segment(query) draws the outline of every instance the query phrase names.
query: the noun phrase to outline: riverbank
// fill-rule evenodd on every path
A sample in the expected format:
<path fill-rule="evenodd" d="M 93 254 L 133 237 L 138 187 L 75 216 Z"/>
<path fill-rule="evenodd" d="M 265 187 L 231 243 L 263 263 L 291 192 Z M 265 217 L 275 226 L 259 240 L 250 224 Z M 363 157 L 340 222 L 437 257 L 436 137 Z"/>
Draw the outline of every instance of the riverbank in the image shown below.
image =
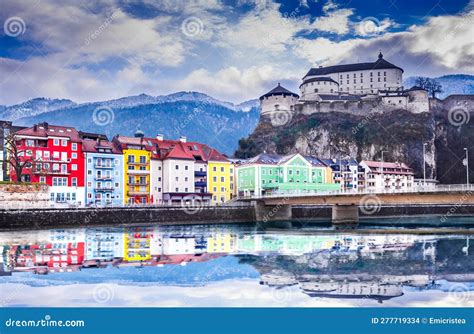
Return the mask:
<path fill-rule="evenodd" d="M 107 226 L 121 226 L 125 225 L 154 223 L 166 225 L 181 225 L 185 224 L 196 225 L 205 224 L 254 223 L 256 219 L 255 207 L 251 206 L 227 206 L 221 207 L 183 208 L 179 207 L 124 207 L 102 208 L 79 208 L 57 209 L 50 208 L 38 209 L 8 210 L 0 210 L 0 230 L 25 230 L 62 227 Z M 447 205 L 405 205 L 401 206 L 382 206 L 371 212 L 360 211 L 361 219 L 373 219 L 375 224 L 383 226 L 383 222 L 376 222 L 377 217 L 391 218 L 413 217 L 430 215 L 439 217 L 437 226 L 444 227 L 452 226 L 449 220 L 449 216 L 474 216 L 474 205 L 459 205 L 453 211 L 453 206 Z M 329 223 L 331 219 L 331 206 L 293 206 L 292 211 L 292 221 L 303 222 L 310 221 L 314 222 Z M 390 224 L 400 226 L 416 226 L 416 219 L 400 219 Z"/>

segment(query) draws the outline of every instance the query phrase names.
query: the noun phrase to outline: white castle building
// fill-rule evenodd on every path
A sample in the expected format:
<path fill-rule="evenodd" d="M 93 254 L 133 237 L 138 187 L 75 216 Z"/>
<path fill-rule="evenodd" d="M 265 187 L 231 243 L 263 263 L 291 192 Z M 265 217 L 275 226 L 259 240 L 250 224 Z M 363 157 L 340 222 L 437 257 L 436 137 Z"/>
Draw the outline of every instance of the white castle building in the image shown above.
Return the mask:
<path fill-rule="evenodd" d="M 333 110 L 352 113 L 360 113 L 393 109 L 405 109 L 415 113 L 429 112 L 429 100 L 427 91 L 415 86 L 405 91 L 403 84 L 403 69 L 385 60 L 380 52 L 377 60 L 373 62 L 350 64 L 313 68 L 303 77 L 300 87 L 300 96 L 279 85 L 260 97 L 262 115 L 271 115 L 277 112 L 301 112 L 308 114 L 319 112 L 327 112 Z"/>

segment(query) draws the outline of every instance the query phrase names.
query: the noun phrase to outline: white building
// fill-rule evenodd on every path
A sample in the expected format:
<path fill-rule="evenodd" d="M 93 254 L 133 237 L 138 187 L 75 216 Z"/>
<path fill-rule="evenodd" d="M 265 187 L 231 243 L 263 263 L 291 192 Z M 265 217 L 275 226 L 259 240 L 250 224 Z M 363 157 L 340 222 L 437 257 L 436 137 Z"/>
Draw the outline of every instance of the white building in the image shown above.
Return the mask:
<path fill-rule="evenodd" d="M 150 188 L 151 198 L 150 202 L 153 204 L 163 204 L 163 161 L 156 158 L 152 155 L 150 162 Z"/>
<path fill-rule="evenodd" d="M 392 162 L 363 161 L 359 164 L 365 169 L 366 179 L 366 190 L 371 191 L 378 191 L 383 190 L 392 191 L 402 191 L 411 189 L 414 185 L 414 174 L 411 168 L 404 163 Z"/>
<path fill-rule="evenodd" d="M 357 95 L 372 94 L 377 94 L 379 90 L 387 90 L 394 91 L 403 89 L 403 69 L 385 60 L 380 52 L 377 60 L 372 62 L 338 65 L 332 66 L 313 68 L 303 77 L 303 83 L 302 88 L 306 91 L 309 89 L 319 89 L 327 95 L 332 90 L 338 89 L 340 93 L 344 93 Z"/>

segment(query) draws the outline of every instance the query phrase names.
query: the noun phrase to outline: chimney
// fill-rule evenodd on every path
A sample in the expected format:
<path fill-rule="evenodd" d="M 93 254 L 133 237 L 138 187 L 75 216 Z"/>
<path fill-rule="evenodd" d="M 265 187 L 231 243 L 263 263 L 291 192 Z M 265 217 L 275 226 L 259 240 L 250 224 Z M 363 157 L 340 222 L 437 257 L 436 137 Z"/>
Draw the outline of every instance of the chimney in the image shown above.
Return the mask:
<path fill-rule="evenodd" d="M 38 127 L 36 123 L 33 127 L 33 129 L 36 133 Z"/>
<path fill-rule="evenodd" d="M 162 134 L 158 134 L 156 137 L 157 140 L 159 141 L 163 141 L 164 139 L 164 135 Z"/>
<path fill-rule="evenodd" d="M 187 140 L 186 136 L 180 136 L 180 140 L 182 143 L 186 143 L 187 141 Z"/>

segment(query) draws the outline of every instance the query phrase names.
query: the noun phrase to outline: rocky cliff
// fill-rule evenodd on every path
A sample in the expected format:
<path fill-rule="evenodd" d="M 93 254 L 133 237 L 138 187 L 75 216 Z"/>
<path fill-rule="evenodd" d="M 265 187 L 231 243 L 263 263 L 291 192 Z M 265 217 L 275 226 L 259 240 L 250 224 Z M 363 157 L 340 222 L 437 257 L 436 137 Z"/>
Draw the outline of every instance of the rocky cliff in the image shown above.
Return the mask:
<path fill-rule="evenodd" d="M 466 181 L 465 167 L 462 162 L 465 153 L 464 147 L 470 148 L 471 166 L 474 166 L 474 101 L 473 96 L 448 97 L 445 101 L 435 100 L 429 113 L 414 114 L 406 110 L 396 109 L 382 113 L 368 113 L 364 115 L 348 114 L 337 110 L 327 113 L 316 113 L 309 115 L 298 113 L 280 116 L 277 123 L 268 117 L 261 117 L 256 129 L 250 136 L 239 141 L 239 147 L 235 153 L 236 157 L 247 158 L 262 152 L 284 154 L 297 152 L 322 157 L 354 157 L 360 160 L 380 160 L 382 150 L 384 154 L 384 160 L 404 162 L 414 169 L 417 178 L 423 177 L 423 144 L 425 143 L 426 178 L 436 178 L 443 183 L 462 183 Z M 471 182 L 474 182 L 474 170 L 471 174 Z"/>

